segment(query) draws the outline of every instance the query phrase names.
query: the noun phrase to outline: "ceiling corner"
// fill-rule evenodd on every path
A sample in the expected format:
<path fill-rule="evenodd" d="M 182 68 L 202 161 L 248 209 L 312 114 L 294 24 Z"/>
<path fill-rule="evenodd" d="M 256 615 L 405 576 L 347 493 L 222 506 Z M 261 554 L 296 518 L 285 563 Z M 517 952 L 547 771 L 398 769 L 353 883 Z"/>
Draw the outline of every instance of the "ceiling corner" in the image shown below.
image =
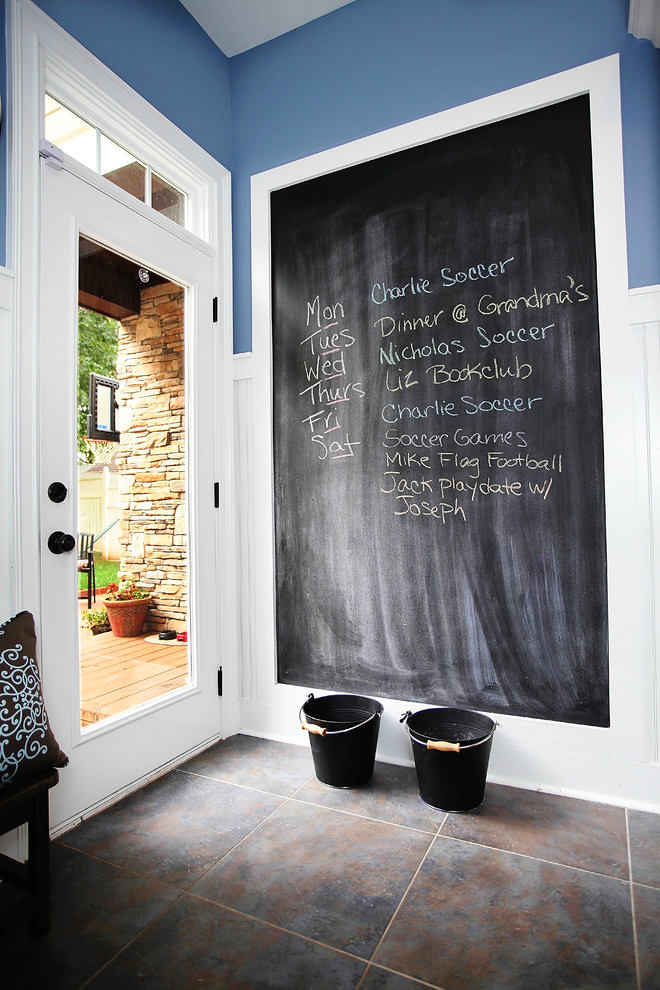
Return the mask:
<path fill-rule="evenodd" d="M 355 1 L 353 0 L 179 0 L 220 50 L 228 57 L 232 57 L 289 32 Z"/>

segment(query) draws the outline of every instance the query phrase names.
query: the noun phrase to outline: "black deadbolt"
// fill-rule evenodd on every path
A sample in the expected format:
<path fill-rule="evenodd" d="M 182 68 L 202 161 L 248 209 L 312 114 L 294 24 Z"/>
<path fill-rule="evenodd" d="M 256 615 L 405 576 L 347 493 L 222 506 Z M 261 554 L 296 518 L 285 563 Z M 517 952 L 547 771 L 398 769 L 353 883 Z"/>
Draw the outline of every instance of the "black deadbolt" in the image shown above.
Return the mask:
<path fill-rule="evenodd" d="M 74 537 L 61 531 L 55 531 L 48 537 L 48 549 L 54 554 L 61 554 L 73 550 L 76 542 Z"/>
<path fill-rule="evenodd" d="M 52 482 L 48 488 L 48 496 L 51 501 L 55 503 L 60 503 L 64 501 L 67 495 L 67 488 L 62 482 Z"/>

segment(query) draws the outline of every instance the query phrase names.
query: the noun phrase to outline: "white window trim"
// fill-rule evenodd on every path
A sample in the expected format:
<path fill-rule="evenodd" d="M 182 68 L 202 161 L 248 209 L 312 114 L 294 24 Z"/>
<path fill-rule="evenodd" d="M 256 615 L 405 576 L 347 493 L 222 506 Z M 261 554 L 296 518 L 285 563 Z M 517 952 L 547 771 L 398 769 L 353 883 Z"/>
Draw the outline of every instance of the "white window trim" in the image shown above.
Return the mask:
<path fill-rule="evenodd" d="M 79 116 L 78 119 L 87 124 L 94 131 L 95 143 L 95 166 L 91 171 L 98 176 L 104 176 L 108 175 L 102 169 L 102 139 L 104 138 L 113 144 L 115 148 L 120 149 L 137 163 L 143 166 L 145 170 L 143 191 L 144 197 L 143 204 L 151 205 L 151 198 L 153 179 L 154 175 L 184 197 L 184 222 L 177 222 L 177 226 L 182 227 L 186 230 L 190 230 L 189 215 L 190 197 L 177 187 L 176 183 L 170 180 L 168 176 L 160 175 L 150 162 L 146 161 L 131 149 L 125 147 L 118 142 L 113 140 L 99 127 Z M 51 143 L 45 136 L 46 125 L 45 112 L 41 137 L 45 140 L 46 147 L 50 150 L 53 146 L 62 158 L 67 158 L 67 152 L 61 148 L 57 141 Z M 72 111 L 63 98 L 57 98 L 46 83 L 45 90 L 50 99 L 66 110 Z M 199 218 L 196 214 L 194 218 L 203 222 L 203 229 L 200 233 L 200 237 L 208 225 L 206 221 L 206 214 L 202 214 Z M 136 201 L 141 202 L 139 196 L 131 194 Z M 81 162 L 79 158 L 73 156 L 76 162 Z M 202 187 L 202 193 L 206 193 L 206 188 Z M 117 182 L 110 183 L 121 187 Z"/>
<path fill-rule="evenodd" d="M 97 173 L 57 148 L 58 156 L 62 168 L 101 192 L 107 197 L 115 200 L 127 208 L 144 217 L 152 224 L 163 228 L 175 236 L 207 254 L 214 254 L 214 248 L 210 242 L 157 211 L 105 177 Z M 190 199 L 186 204 L 186 211 L 190 212 Z M 151 177 L 151 166 L 147 168 Z M 206 199 L 206 190 L 202 190 Z"/>
<path fill-rule="evenodd" d="M 14 480 L 7 526 L 15 581 L 11 594 L 13 611 L 25 607 L 40 615 L 40 560 L 38 446 L 37 334 L 39 285 L 40 202 L 39 140 L 43 132 L 43 94 L 46 89 L 188 195 L 188 231 L 67 157 L 66 168 L 185 241 L 216 255 L 214 293 L 219 298 L 215 342 L 216 400 L 211 414 L 222 429 L 216 430 L 214 456 L 220 487 L 220 511 L 216 533 L 216 559 L 220 562 L 218 595 L 221 654 L 225 686 L 223 728 L 226 734 L 236 731 L 236 705 L 231 703 L 236 685 L 234 627 L 234 583 L 231 571 L 234 555 L 232 432 L 233 428 L 232 383 L 231 173 L 194 142 L 29 0 L 7 0 L 8 74 L 8 104 L 13 110 L 7 117 L 8 181 L 7 267 L 15 273 L 11 343 L 12 421 L 7 424 L 11 462 L 8 466 Z"/>
<path fill-rule="evenodd" d="M 62 51 L 55 38 L 65 33 L 43 14 L 44 25 L 39 25 L 42 52 L 40 68 L 42 88 L 139 160 L 189 196 L 187 229 L 212 245 L 217 232 L 217 190 L 222 174 L 230 174 L 182 132 L 74 40 L 69 38 L 68 51 Z M 18 0 L 18 5 L 28 8 L 25 0 Z M 43 137 L 43 119 L 38 127 Z"/>

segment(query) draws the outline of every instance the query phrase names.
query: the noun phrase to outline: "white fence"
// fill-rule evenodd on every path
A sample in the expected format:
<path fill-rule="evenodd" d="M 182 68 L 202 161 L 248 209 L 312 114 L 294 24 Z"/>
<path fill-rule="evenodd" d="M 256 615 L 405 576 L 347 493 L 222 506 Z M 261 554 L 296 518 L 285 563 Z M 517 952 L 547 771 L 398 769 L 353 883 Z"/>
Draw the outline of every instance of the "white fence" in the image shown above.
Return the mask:
<path fill-rule="evenodd" d="M 112 522 L 119 519 L 120 514 L 119 501 L 118 474 L 105 465 L 99 471 L 99 466 L 91 465 L 79 465 L 78 513 L 78 532 L 93 533 L 96 538 Z M 95 547 L 104 559 L 118 560 L 120 556 L 119 535 L 119 527 L 115 524 L 105 535 Z"/>

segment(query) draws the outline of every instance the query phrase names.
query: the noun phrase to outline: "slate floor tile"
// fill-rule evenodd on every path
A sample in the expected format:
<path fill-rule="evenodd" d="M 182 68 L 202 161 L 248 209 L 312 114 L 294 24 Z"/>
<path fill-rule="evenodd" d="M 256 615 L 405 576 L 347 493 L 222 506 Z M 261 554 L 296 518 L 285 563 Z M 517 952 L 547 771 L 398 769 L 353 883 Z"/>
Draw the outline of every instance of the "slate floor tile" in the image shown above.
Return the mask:
<path fill-rule="evenodd" d="M 393 825 L 375 822 L 291 801 L 282 807 L 244 842 L 191 889 L 196 894 L 336 947 L 367 958 L 375 947 L 429 845 L 431 836 Z"/>
<path fill-rule="evenodd" d="M 429 832 L 435 833 L 447 814 L 435 810 L 424 804 L 420 799 L 416 773 L 413 768 L 396 766 L 378 762 L 375 766 L 373 778 L 370 782 L 360 788 L 340 789 L 327 787 L 314 778 L 306 783 L 295 795 L 296 800 L 306 801 L 326 807 Z"/>
<path fill-rule="evenodd" d="M 628 810 L 628 814 L 632 875 L 632 881 L 660 888 L 660 814 L 633 810 Z"/>
<path fill-rule="evenodd" d="M 660 888 L 645 887 L 634 884 L 633 889 L 641 988 L 645 990 L 660 990 Z"/>
<path fill-rule="evenodd" d="M 175 771 L 85 822 L 61 838 L 62 843 L 114 864 L 177 886 L 185 887 L 197 879 L 277 807 L 282 800 L 278 797 Z"/>
<path fill-rule="evenodd" d="M 636 982 L 629 883 L 618 880 L 440 837 L 436 840 L 373 960 L 449 990 L 517 990 L 615 987 L 635 990 Z"/>
<path fill-rule="evenodd" d="M 399 974 L 393 973 L 375 966 L 370 966 L 368 971 L 360 986 L 360 990 L 419 990 L 423 987 L 428 985 L 406 977 Z"/>
<path fill-rule="evenodd" d="M 46 939 L 30 941 L 23 921 L 0 937 L 2 959 L 20 960 L 20 972 L 0 977 L 1 990 L 150 987 L 295 988 L 309 986 L 342 990 L 410 990 L 424 986 L 446 990 L 598 990 L 609 987 L 636 990 L 634 919 L 640 990 L 660 990 L 660 816 L 489 784 L 480 810 L 460 817 L 433 811 L 420 801 L 414 770 L 377 764 L 371 786 L 345 791 L 323 787 L 316 779 L 309 749 L 239 736 L 218 745 L 188 764 L 199 769 L 175 771 L 85 823 L 53 843 L 53 927 Z M 0 884 L 0 911 L 15 892 Z M 633 882 L 628 883 L 628 838 Z"/>
<path fill-rule="evenodd" d="M 588 870 L 627 880 L 629 876 L 624 809 L 582 800 L 524 790 L 501 785 L 488 785 L 483 805 L 475 811 L 464 815 L 449 815 L 440 834 Z"/>
<path fill-rule="evenodd" d="M 30 939 L 25 925 L 14 928 L 0 939 L 0 953 L 4 975 L 1 981 L 7 990 L 48 989 L 66 990 L 79 987 L 113 957 L 116 952 L 168 907 L 180 894 L 153 881 L 139 877 L 53 843 L 51 849 L 51 927 L 48 934 L 36 940 Z M 8 960 L 15 962 L 13 976 L 8 967 Z"/>
<path fill-rule="evenodd" d="M 290 796 L 314 773 L 311 752 L 305 747 L 242 735 L 236 735 L 214 745 L 182 766 L 182 770 L 245 786 L 259 789 L 284 796 Z"/>
<path fill-rule="evenodd" d="M 90 984 L 90 990 L 109 990 L 154 987 L 164 990 L 180 990 L 191 987 L 251 990 L 287 990 L 310 987 L 320 990 L 350 989 L 356 987 L 365 968 L 364 962 L 239 915 L 204 901 L 184 895 L 176 904 L 130 946 Z"/>

